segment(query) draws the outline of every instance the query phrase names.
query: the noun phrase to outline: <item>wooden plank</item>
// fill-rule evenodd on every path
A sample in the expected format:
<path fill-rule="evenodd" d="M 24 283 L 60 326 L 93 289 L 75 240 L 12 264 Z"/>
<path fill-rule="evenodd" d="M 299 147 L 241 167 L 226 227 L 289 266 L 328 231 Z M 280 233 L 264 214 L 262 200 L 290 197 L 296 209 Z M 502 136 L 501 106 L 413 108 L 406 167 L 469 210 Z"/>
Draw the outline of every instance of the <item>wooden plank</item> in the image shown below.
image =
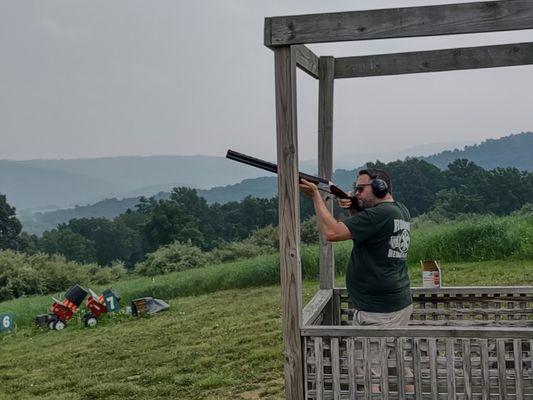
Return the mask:
<path fill-rule="evenodd" d="M 454 339 L 446 339 L 446 349 L 447 371 L 447 384 L 448 400 L 456 400 L 456 392 L 455 371 L 455 367 L 454 344 Z"/>
<path fill-rule="evenodd" d="M 269 47 L 284 46 L 294 44 L 364 40 L 473 33 L 529 29 L 533 29 L 533 6 L 530 0 L 503 0 L 427 6 L 316 14 L 273 17 L 265 18 L 265 29 L 264 44 Z"/>
<path fill-rule="evenodd" d="M 501 67 L 533 64 L 533 43 L 517 43 L 513 44 L 438 50 L 389 54 L 339 58 L 335 59 L 335 79 L 346 78 L 405 74 L 459 70 Z"/>
<path fill-rule="evenodd" d="M 533 340 L 530 340 L 529 343 L 529 348 L 530 366 L 531 370 L 533 371 Z M 533 373 L 531 377 L 532 379 L 533 382 Z M 532 381 L 531 383 L 533 383 Z"/>
<path fill-rule="evenodd" d="M 415 400 L 422 400 L 422 384 L 421 365 L 421 361 L 420 338 L 415 338 L 417 339 L 413 339 L 414 348 L 413 349 L 413 364 L 415 396 Z"/>
<path fill-rule="evenodd" d="M 296 106 L 296 66 L 290 48 L 284 47 L 274 50 L 275 69 L 276 117 L 278 178 L 279 224 L 280 267 L 282 308 L 283 313 L 282 322 L 282 327 L 284 342 L 284 359 L 285 393 L 286 399 L 293 400 L 302 400 L 304 394 L 303 369 L 300 329 L 302 325 L 301 304 L 300 216 L 299 211 L 299 202 Z"/>
<path fill-rule="evenodd" d="M 514 339 L 513 342 L 514 353 L 515 375 L 515 391 L 517 400 L 523 400 L 524 396 L 523 387 L 524 383 L 523 379 L 522 362 L 522 341 L 519 339 Z"/>
<path fill-rule="evenodd" d="M 304 327 L 301 331 L 302 336 L 367 337 L 420 337 L 424 338 L 428 336 L 428 328 L 419 328 L 415 326 L 399 327 L 385 327 L 359 326 L 315 326 L 311 327 Z M 479 338 L 484 339 L 498 337 L 498 338 L 519 339 L 533 339 L 533 330 L 526 328 L 499 328 L 481 327 L 473 328 L 455 327 L 451 328 L 437 326 L 431 328 L 431 336 L 437 338 L 459 337 L 462 338 Z"/>
<path fill-rule="evenodd" d="M 437 368 L 438 368 L 437 363 L 437 347 L 435 338 L 429 338 L 428 340 L 429 344 L 428 348 L 429 358 L 429 362 L 430 376 L 431 386 L 432 400 L 438 400 L 438 395 Z"/>
<path fill-rule="evenodd" d="M 496 339 L 497 351 L 498 368 L 499 384 L 499 390 L 500 398 L 503 399 L 507 398 L 507 376 L 506 372 L 505 351 L 505 341 L 501 339 Z"/>
<path fill-rule="evenodd" d="M 332 299 L 333 315 L 333 325 L 341 325 L 343 310 L 341 310 L 341 300 L 340 295 L 336 292 L 334 291 Z"/>
<path fill-rule="evenodd" d="M 409 326 L 417 327 L 428 326 L 444 326 L 451 327 L 455 326 L 462 327 L 528 327 L 533 327 L 533 320 L 519 320 L 515 321 L 503 320 L 498 321 L 490 320 L 473 320 L 472 319 L 459 321 L 457 320 L 432 320 L 426 321 L 410 320 Z"/>
<path fill-rule="evenodd" d="M 303 369 L 304 373 L 304 395 L 306 400 L 310 399 L 309 398 L 309 379 L 310 381 L 309 374 L 309 365 L 310 361 L 309 358 L 310 352 L 308 351 L 310 346 L 309 342 L 313 341 L 312 340 L 312 339 L 307 337 L 303 337 L 303 347 L 302 351 L 303 355 L 303 361 L 304 365 Z"/>
<path fill-rule="evenodd" d="M 510 300 L 514 298 L 514 295 L 520 295 L 525 296 L 518 301 L 533 301 L 533 286 L 447 286 L 439 288 L 434 288 L 412 287 L 411 292 L 414 302 L 420 302 L 420 295 L 424 295 L 426 299 L 431 298 L 431 302 L 443 302 L 444 294 L 453 297 L 458 293 L 464 296 L 475 296 L 473 297 L 463 297 L 464 302 L 472 301 L 475 302 L 492 300 L 492 296 L 499 294 L 504 300 Z M 338 289 L 342 295 L 348 296 L 346 287 L 339 287 Z"/>
<path fill-rule="evenodd" d="M 398 380 L 397 384 L 398 390 L 398 400 L 405 400 L 405 378 L 404 374 L 405 372 L 404 365 L 403 342 L 403 338 L 401 337 L 395 338 L 396 358 L 397 376 Z"/>
<path fill-rule="evenodd" d="M 414 287 L 410 289 L 415 298 L 421 294 L 431 295 L 432 294 L 443 295 L 445 294 L 452 295 L 456 293 L 460 293 L 464 295 L 470 295 L 472 294 L 481 296 L 484 294 L 488 295 L 501 294 L 499 295 L 507 294 L 511 295 L 518 294 L 528 294 L 533 295 L 533 286 L 455 286 L 451 287 L 431 288 Z M 507 300 L 507 297 L 503 296 L 501 297 Z M 437 301 L 439 298 L 431 299 Z"/>
<path fill-rule="evenodd" d="M 356 392 L 357 388 L 356 377 L 355 344 L 355 338 L 347 338 L 348 373 L 349 383 L 349 400 L 356 400 Z"/>
<path fill-rule="evenodd" d="M 463 366 L 464 388 L 465 400 L 472 400 L 472 382 L 471 359 L 471 352 L 470 339 L 462 339 L 462 350 Z"/>
<path fill-rule="evenodd" d="M 412 314 L 419 315 L 445 315 L 452 314 L 457 316 L 480 315 L 484 313 L 496 313 L 500 315 L 516 315 L 518 310 L 514 309 L 498 308 L 458 308 L 454 308 L 450 310 L 414 309 Z M 533 308 L 526 309 L 520 310 L 521 313 L 526 314 L 533 314 Z"/>
<path fill-rule="evenodd" d="M 339 338 L 331 338 L 331 361 L 333 380 L 333 400 L 340 400 L 341 396 L 340 379 L 341 372 L 340 367 Z"/>
<path fill-rule="evenodd" d="M 480 339 L 480 358 L 482 377 L 482 386 L 481 384 L 482 392 L 482 400 L 490 400 L 490 379 L 489 362 L 488 343 L 488 339 Z"/>
<path fill-rule="evenodd" d="M 387 346 L 387 339 L 383 337 L 380 341 L 380 354 L 381 376 L 381 386 L 382 400 L 389 400 L 389 385 L 388 364 L 388 356 L 389 352 Z"/>
<path fill-rule="evenodd" d="M 365 400 L 372 400 L 372 369 L 371 371 L 372 363 L 372 356 L 370 348 L 370 339 L 365 338 L 362 340 L 363 346 L 363 361 L 364 369 L 363 367 L 364 376 Z"/>
<path fill-rule="evenodd" d="M 311 326 L 313 323 L 323 310 L 330 300 L 332 296 L 332 290 L 318 290 L 303 310 L 303 326 Z"/>
<path fill-rule="evenodd" d="M 333 170 L 333 108 L 334 86 L 334 57 L 320 57 L 319 62 L 320 67 L 319 82 L 318 125 L 318 175 L 331 181 Z M 335 274 L 334 269 L 334 255 L 332 243 L 327 241 L 323 235 L 319 233 L 320 262 L 320 289 L 330 289 L 334 287 Z M 329 211 L 333 214 L 333 200 L 330 195 L 328 200 L 326 200 L 326 194 L 322 192 L 323 198 Z"/>
<path fill-rule="evenodd" d="M 316 391 L 316 399 L 321 400 L 325 397 L 323 397 L 324 385 L 323 387 L 324 381 L 323 348 L 323 342 L 322 338 L 318 337 L 319 338 L 315 338 L 315 363 L 316 373 L 315 377 Z"/>
<path fill-rule="evenodd" d="M 307 47 L 304 45 L 296 45 L 291 47 L 295 48 L 294 49 L 296 58 L 296 63 L 298 67 L 312 77 L 318 79 L 319 77 L 319 57 L 315 54 Z"/>

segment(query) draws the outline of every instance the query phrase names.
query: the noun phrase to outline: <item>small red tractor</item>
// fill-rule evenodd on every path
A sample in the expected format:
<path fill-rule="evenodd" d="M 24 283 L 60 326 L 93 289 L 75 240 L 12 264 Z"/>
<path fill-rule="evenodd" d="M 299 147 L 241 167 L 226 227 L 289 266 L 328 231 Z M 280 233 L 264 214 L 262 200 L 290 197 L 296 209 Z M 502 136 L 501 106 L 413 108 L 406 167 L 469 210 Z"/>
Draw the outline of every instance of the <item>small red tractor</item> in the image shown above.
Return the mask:
<path fill-rule="evenodd" d="M 74 315 L 87 295 L 91 292 L 85 304 L 88 311 L 84 316 L 84 324 L 88 327 L 92 327 L 96 325 L 100 315 L 109 312 L 119 310 L 119 297 L 112 289 L 108 289 L 98 296 L 91 290 L 88 291 L 79 285 L 74 285 L 65 292 L 65 299 L 62 301 L 53 298 L 54 301 L 50 309 L 50 313 L 36 316 L 37 325 L 54 330 L 61 330 L 65 328 L 68 322 Z"/>

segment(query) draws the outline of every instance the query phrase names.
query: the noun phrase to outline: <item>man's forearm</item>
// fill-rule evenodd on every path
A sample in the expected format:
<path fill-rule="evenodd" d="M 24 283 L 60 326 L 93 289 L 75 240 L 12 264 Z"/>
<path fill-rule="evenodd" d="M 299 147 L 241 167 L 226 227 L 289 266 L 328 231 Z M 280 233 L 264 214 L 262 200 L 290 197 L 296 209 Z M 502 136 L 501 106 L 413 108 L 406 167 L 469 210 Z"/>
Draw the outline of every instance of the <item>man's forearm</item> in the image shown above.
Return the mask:
<path fill-rule="evenodd" d="M 325 238 L 329 241 L 348 240 L 351 236 L 351 235 L 345 224 L 337 221 L 330 212 L 321 196 L 320 196 L 318 192 L 313 197 L 313 202 L 317 219 L 319 231 L 325 236 Z"/>

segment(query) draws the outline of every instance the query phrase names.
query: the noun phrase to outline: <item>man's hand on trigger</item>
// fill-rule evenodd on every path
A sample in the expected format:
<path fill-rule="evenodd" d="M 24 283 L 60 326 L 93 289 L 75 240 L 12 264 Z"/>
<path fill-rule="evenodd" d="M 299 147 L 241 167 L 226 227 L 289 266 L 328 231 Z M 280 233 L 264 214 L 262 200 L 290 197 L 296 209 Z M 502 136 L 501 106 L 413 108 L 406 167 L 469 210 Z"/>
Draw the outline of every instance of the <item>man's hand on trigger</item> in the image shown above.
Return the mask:
<path fill-rule="evenodd" d="M 302 178 L 300 178 L 300 181 L 299 186 L 301 191 L 307 196 L 311 198 L 318 194 L 318 189 L 317 185 Z"/>

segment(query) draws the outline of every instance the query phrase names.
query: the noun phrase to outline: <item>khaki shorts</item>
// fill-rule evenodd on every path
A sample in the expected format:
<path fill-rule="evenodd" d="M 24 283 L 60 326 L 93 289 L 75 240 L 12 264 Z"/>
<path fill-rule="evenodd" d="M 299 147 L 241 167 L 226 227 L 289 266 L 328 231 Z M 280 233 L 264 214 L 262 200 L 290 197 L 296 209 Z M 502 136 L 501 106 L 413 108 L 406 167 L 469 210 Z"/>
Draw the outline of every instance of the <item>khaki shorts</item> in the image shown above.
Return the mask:
<path fill-rule="evenodd" d="M 369 326 L 371 325 L 389 327 L 403 326 L 408 324 L 413 310 L 412 304 L 398 311 L 383 313 L 370 312 L 359 310 L 355 310 L 353 320 L 353 326 Z"/>
<path fill-rule="evenodd" d="M 370 326 L 393 327 L 408 325 L 413 309 L 412 304 L 402 309 L 397 311 L 385 313 L 378 313 L 359 310 L 355 310 L 353 320 L 353 326 Z M 372 376 L 377 377 L 381 376 L 381 366 L 379 365 L 380 353 L 378 340 L 372 339 L 370 345 L 370 355 L 372 366 L 371 368 Z M 358 375 L 363 375 L 364 371 L 362 363 L 362 360 L 356 360 L 356 370 Z M 412 369 L 408 367 L 404 367 L 404 373 L 406 377 L 413 377 Z M 391 347 L 384 351 L 386 351 L 388 359 L 390 357 Z"/>

